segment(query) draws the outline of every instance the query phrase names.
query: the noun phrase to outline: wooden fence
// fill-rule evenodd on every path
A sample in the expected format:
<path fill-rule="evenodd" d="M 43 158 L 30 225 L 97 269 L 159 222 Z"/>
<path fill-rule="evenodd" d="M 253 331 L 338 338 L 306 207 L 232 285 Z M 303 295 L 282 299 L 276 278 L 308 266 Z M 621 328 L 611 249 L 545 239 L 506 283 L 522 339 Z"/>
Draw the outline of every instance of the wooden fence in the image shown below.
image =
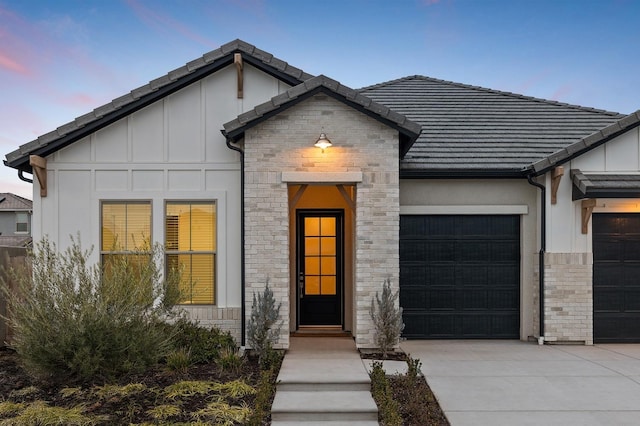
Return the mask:
<path fill-rule="evenodd" d="M 10 278 L 7 273 L 8 268 L 14 268 L 19 269 L 23 268 L 26 264 L 27 249 L 20 247 L 4 247 L 0 246 L 0 280 L 8 283 L 10 288 L 15 289 L 16 285 Z M 11 338 L 11 331 L 3 317 L 7 315 L 7 303 L 2 293 L 0 291 L 0 347 L 5 345 Z"/>

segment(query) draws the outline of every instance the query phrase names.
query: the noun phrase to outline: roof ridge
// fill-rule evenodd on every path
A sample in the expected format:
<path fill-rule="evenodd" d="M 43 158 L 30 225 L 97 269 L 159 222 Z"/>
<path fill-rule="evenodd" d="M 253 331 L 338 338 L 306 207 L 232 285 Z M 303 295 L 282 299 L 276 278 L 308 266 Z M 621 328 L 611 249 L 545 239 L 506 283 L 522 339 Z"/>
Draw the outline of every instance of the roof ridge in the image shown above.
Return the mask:
<path fill-rule="evenodd" d="M 627 115 L 618 112 L 562 102 L 511 92 L 494 89 L 446 80 L 436 78 L 422 75 L 412 75 L 368 86 L 358 89 L 358 92 L 363 91 L 370 90 L 381 87 L 392 85 L 402 81 L 417 80 L 423 80 L 451 85 L 463 88 L 486 92 L 526 100 L 571 108 L 587 112 L 592 112 L 612 116 L 623 117 Z"/>

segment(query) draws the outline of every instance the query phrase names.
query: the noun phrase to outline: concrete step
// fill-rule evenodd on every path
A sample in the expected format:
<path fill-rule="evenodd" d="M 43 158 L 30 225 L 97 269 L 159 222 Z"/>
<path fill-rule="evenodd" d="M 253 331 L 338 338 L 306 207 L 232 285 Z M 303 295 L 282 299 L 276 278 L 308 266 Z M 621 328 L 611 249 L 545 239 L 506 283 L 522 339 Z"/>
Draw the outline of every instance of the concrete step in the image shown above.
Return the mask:
<path fill-rule="evenodd" d="M 345 391 L 285 391 L 277 390 L 271 409 L 272 421 L 304 422 L 315 421 L 336 421 L 341 422 L 370 421 L 377 422 L 378 410 L 369 390 Z"/>
<path fill-rule="evenodd" d="M 371 387 L 370 381 L 362 381 L 356 382 L 354 381 L 337 383 L 335 382 L 313 382 L 301 380 L 294 381 L 281 381 L 277 386 L 277 392 L 286 391 L 332 391 L 336 392 L 345 391 L 370 391 Z"/>

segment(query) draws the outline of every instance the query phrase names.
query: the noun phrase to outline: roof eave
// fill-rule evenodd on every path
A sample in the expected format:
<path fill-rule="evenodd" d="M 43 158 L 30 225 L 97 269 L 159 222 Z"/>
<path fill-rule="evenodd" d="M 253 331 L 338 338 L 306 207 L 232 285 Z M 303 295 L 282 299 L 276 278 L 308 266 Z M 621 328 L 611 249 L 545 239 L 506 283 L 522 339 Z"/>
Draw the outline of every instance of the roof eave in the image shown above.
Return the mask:
<path fill-rule="evenodd" d="M 549 156 L 533 164 L 529 168 L 529 174 L 536 176 L 542 175 L 554 168 L 564 164 L 586 153 L 621 135 L 635 128 L 640 126 L 640 110 L 639 110 L 624 117 L 608 126 Z"/>
<path fill-rule="evenodd" d="M 472 169 L 425 169 L 421 170 L 411 169 L 404 169 L 400 168 L 400 178 L 403 179 L 525 179 L 527 175 L 524 170 L 504 169 L 488 169 L 484 170 Z"/>

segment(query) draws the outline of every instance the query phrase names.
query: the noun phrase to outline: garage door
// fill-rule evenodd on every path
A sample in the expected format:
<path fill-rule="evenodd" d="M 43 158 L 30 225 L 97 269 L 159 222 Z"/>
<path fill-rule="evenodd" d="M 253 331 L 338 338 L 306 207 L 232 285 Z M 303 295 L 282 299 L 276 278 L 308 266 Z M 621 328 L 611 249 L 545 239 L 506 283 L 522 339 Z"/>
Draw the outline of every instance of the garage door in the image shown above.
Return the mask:
<path fill-rule="evenodd" d="M 400 229 L 400 298 L 405 324 L 404 337 L 440 339 L 447 338 L 519 338 L 520 238 L 520 218 L 516 215 L 430 215 L 418 216 L 401 216 Z"/>
<path fill-rule="evenodd" d="M 594 264 L 593 271 L 593 313 L 594 341 L 599 343 L 610 342 L 640 342 L 640 214 L 594 214 L 592 219 Z"/>

